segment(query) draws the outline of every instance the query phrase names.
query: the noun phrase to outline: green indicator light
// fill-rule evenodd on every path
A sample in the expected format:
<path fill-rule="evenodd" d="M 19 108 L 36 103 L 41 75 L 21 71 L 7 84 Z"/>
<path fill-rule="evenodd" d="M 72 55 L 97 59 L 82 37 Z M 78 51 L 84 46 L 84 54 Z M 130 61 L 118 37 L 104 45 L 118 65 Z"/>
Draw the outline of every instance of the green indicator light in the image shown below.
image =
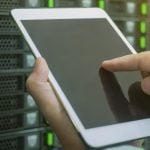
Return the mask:
<path fill-rule="evenodd" d="M 48 133 L 47 136 L 47 142 L 48 146 L 53 146 L 54 142 L 54 135 L 52 133 Z"/>
<path fill-rule="evenodd" d="M 140 47 L 141 49 L 145 49 L 146 47 L 146 38 L 147 37 L 144 36 L 140 37 Z"/>
<path fill-rule="evenodd" d="M 54 6 L 54 0 L 48 0 L 48 6 L 49 8 L 53 8 Z"/>
<path fill-rule="evenodd" d="M 145 1 L 145 3 L 142 3 L 141 6 L 141 14 L 143 15 L 147 15 L 148 13 L 148 5 Z"/>
<path fill-rule="evenodd" d="M 98 2 L 98 6 L 103 9 L 105 9 L 105 1 L 103 0 L 99 0 Z"/>
<path fill-rule="evenodd" d="M 147 31 L 147 26 L 145 21 L 141 21 L 140 24 L 140 32 L 142 33 L 146 33 Z"/>

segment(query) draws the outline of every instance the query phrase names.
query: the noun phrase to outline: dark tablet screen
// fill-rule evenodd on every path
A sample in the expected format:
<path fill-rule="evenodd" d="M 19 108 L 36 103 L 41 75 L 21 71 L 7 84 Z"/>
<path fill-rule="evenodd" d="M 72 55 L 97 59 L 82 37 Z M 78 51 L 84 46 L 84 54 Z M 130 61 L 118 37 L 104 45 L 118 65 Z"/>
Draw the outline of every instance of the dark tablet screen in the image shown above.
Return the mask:
<path fill-rule="evenodd" d="M 127 46 L 114 30 L 106 19 L 61 19 L 57 20 L 23 20 L 22 22 L 28 33 L 43 57 L 47 60 L 50 69 L 63 91 L 70 102 L 75 111 L 79 117 L 85 128 L 91 128 L 105 125 L 109 125 L 114 124 L 118 122 L 125 122 L 137 119 L 132 113 L 129 106 L 129 102 L 132 96 L 128 96 L 130 90 L 136 82 L 141 80 L 137 72 L 123 72 L 114 74 L 106 71 L 101 68 L 100 70 L 100 65 L 103 60 L 109 59 L 131 53 Z"/>

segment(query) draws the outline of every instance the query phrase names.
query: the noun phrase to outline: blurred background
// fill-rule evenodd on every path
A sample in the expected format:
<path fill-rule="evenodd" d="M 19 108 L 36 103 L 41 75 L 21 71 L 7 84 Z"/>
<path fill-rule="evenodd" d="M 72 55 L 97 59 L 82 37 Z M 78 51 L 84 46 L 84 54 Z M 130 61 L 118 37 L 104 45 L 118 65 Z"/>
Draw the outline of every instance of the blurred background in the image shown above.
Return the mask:
<path fill-rule="evenodd" d="M 50 8 L 48 9 L 63 7 L 98 7 L 104 9 L 111 17 L 123 33 L 127 39 L 135 49 L 139 52 L 150 50 L 150 0 L 0 0 L 0 150 L 61 150 L 61 145 L 55 134 L 52 130 L 47 124 L 43 117 L 39 111 L 33 99 L 29 93 L 27 93 L 25 86 L 25 82 L 28 76 L 32 70 L 35 60 L 24 40 L 15 23 L 10 15 L 10 10 L 14 8 Z M 141 141 L 141 146 L 148 150 L 150 148 L 149 139 L 145 139 Z"/>

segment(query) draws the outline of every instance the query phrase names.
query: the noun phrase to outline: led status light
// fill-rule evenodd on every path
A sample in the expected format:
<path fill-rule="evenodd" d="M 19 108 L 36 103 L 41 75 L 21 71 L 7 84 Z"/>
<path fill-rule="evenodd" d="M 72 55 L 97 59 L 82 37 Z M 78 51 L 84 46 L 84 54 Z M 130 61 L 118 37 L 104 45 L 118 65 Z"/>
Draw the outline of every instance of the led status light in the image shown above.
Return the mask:
<path fill-rule="evenodd" d="M 133 36 L 126 36 L 126 37 L 130 44 L 134 47 L 135 45 L 135 37 Z"/>
<path fill-rule="evenodd" d="M 105 0 L 99 0 L 98 2 L 98 6 L 103 9 L 105 9 Z"/>
<path fill-rule="evenodd" d="M 53 133 L 49 132 L 48 134 L 47 132 L 47 145 L 50 147 L 54 146 L 54 137 Z"/>
<path fill-rule="evenodd" d="M 128 21 L 124 24 L 126 25 L 126 30 L 128 33 L 132 33 L 135 32 L 135 22 L 133 21 Z"/>
<path fill-rule="evenodd" d="M 25 117 L 25 121 L 26 125 L 31 126 L 37 125 L 39 121 L 39 119 L 38 112 L 30 112 L 26 113 Z"/>
<path fill-rule="evenodd" d="M 35 107 L 36 105 L 35 101 L 34 101 L 32 96 L 30 95 L 26 95 L 26 106 L 29 108 Z"/>
<path fill-rule="evenodd" d="M 141 21 L 140 24 L 140 32 L 144 34 L 147 32 L 147 25 L 145 21 Z"/>
<path fill-rule="evenodd" d="M 144 3 L 141 3 L 140 10 L 142 15 L 147 15 L 148 13 L 148 4 L 146 2 L 142 2 Z"/>
<path fill-rule="evenodd" d="M 82 7 L 91 7 L 92 5 L 92 0 L 81 0 Z"/>
<path fill-rule="evenodd" d="M 30 7 L 38 7 L 39 5 L 39 0 L 28 0 L 27 2 Z"/>
<path fill-rule="evenodd" d="M 37 134 L 33 134 L 35 135 L 30 135 L 26 137 L 26 149 L 29 149 L 27 150 L 32 149 L 39 149 L 39 135 Z"/>
<path fill-rule="evenodd" d="M 32 54 L 28 54 L 25 56 L 26 62 L 26 67 L 33 67 L 35 63 L 35 58 Z"/>
<path fill-rule="evenodd" d="M 135 14 L 136 10 L 136 3 L 134 2 L 127 2 L 126 5 L 126 12 L 129 14 Z"/>
<path fill-rule="evenodd" d="M 54 6 L 54 0 L 48 0 L 48 6 L 49 8 L 53 8 Z"/>
<path fill-rule="evenodd" d="M 142 49 L 146 49 L 147 45 L 146 38 L 145 36 L 141 36 L 140 39 L 140 44 L 139 42 L 140 45 L 141 50 Z"/>

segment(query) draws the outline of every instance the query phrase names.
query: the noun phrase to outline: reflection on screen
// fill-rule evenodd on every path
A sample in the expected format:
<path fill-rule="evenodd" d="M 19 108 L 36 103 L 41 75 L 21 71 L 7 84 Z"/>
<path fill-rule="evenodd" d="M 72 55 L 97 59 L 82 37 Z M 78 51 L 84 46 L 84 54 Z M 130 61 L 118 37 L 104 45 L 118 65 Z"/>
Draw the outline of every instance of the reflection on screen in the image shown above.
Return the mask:
<path fill-rule="evenodd" d="M 112 58 L 117 57 L 122 55 L 131 54 L 128 48 L 115 32 L 110 25 L 105 19 L 77 19 L 67 20 L 61 19 L 63 20 L 26 20 L 22 21 L 22 22 L 42 56 L 47 60 L 50 69 L 76 112 L 81 120 L 85 128 L 89 128 L 106 125 L 114 124 L 114 123 L 127 121 L 135 119 L 135 116 L 131 115 L 131 112 L 129 108 L 129 101 L 128 90 L 131 84 L 138 81 L 139 77 L 136 72 L 128 73 L 130 72 L 112 74 L 102 69 L 100 69 L 100 65 L 103 60 Z"/>

